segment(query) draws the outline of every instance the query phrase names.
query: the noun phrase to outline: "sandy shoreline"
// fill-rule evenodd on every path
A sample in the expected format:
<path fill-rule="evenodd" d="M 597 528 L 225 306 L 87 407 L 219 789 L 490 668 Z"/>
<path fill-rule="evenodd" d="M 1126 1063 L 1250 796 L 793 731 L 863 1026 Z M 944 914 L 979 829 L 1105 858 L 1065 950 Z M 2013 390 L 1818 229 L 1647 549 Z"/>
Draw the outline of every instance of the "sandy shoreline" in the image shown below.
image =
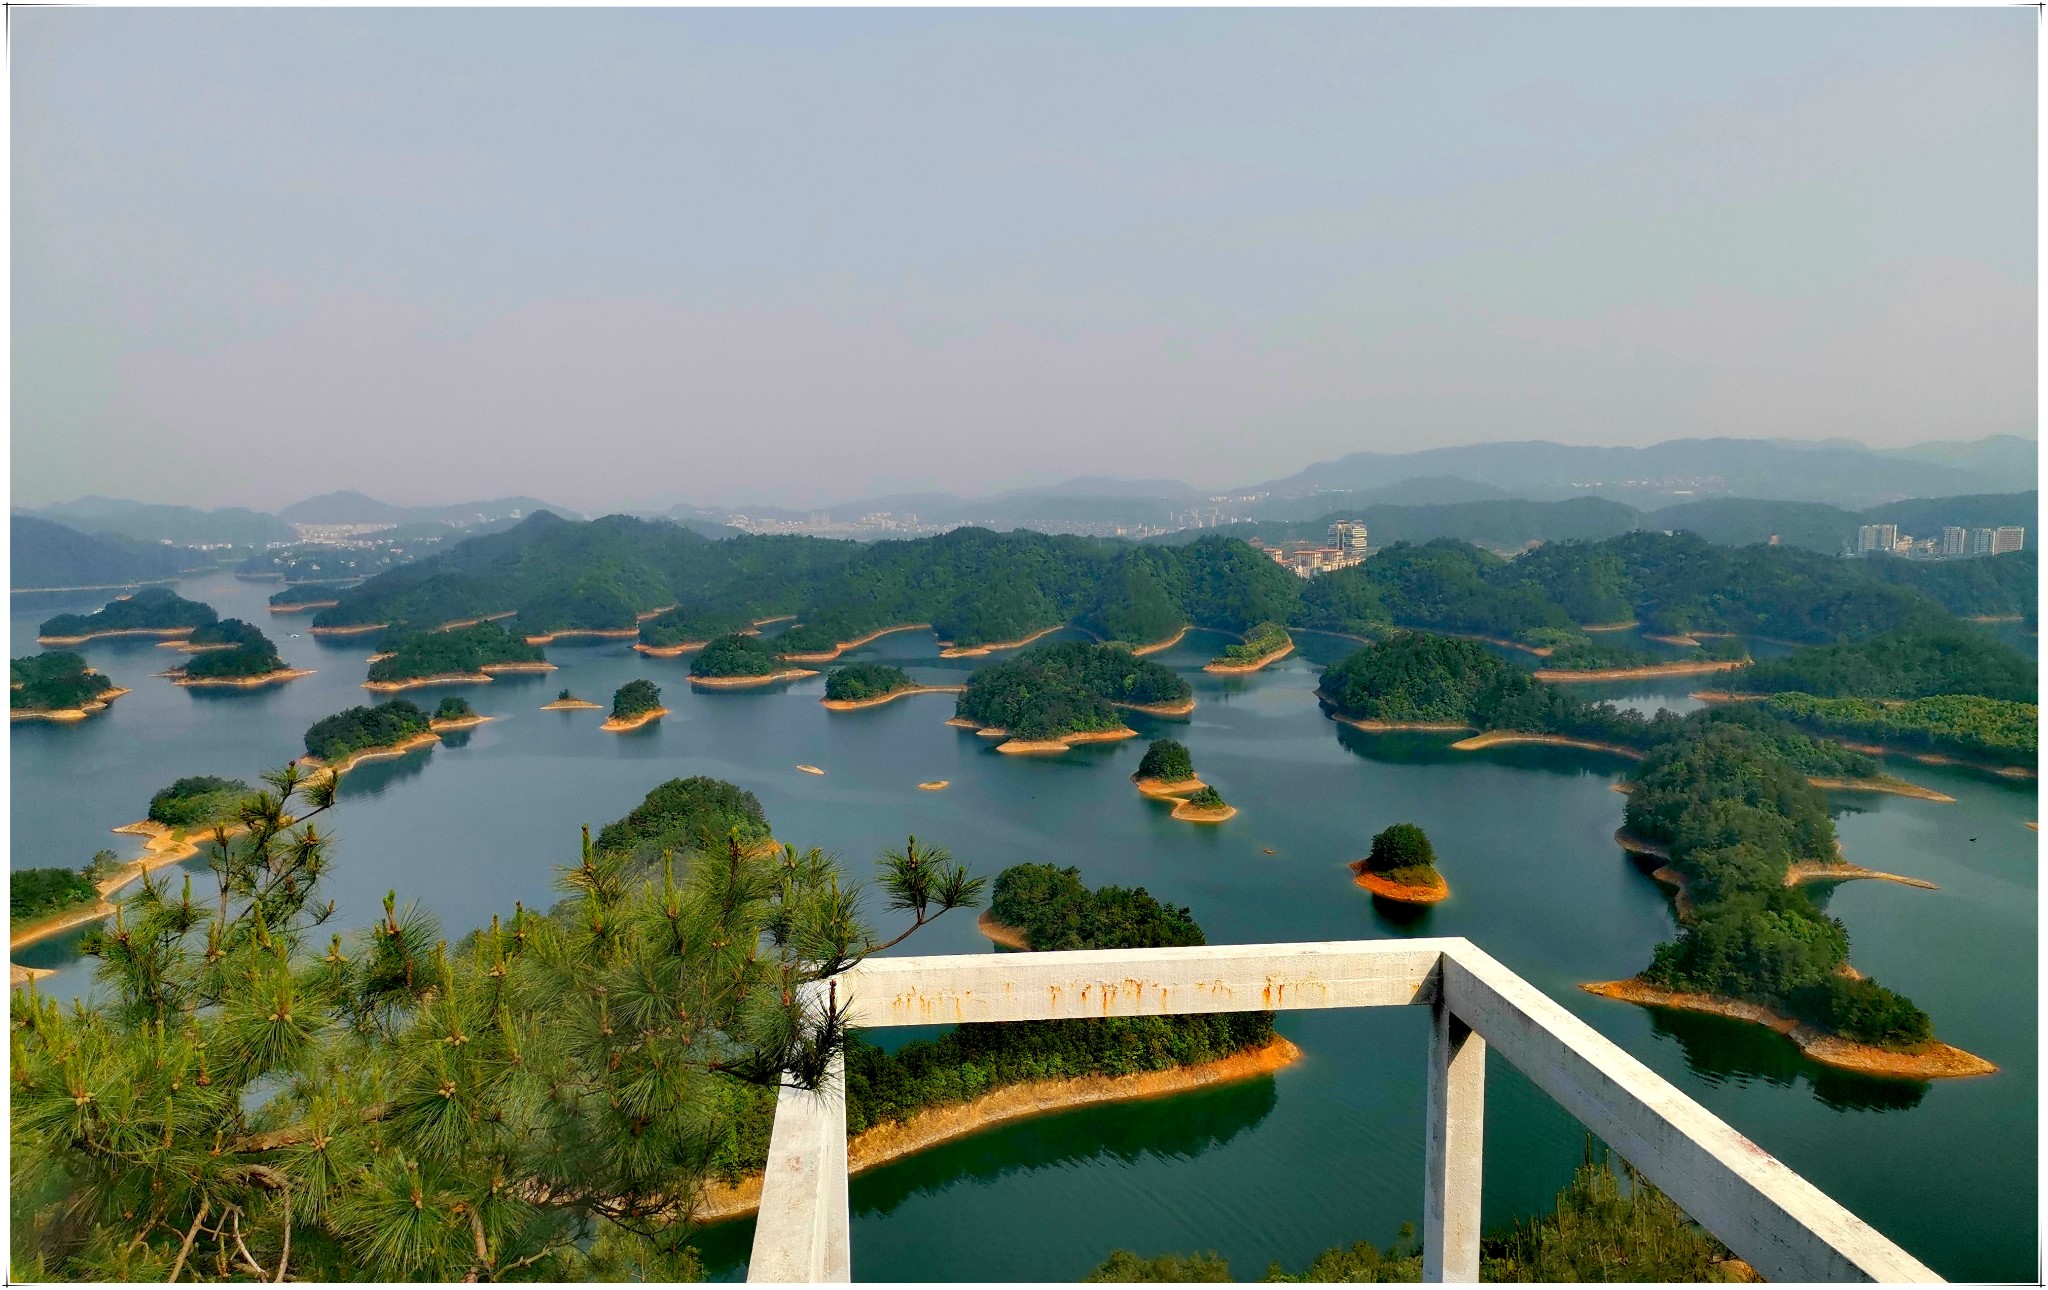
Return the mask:
<path fill-rule="evenodd" d="M 991 911 L 983 910 L 977 919 L 977 928 L 987 939 L 1006 947 L 1021 951 L 1029 951 L 1030 947 L 1025 933 L 1020 929 L 1001 923 L 995 919 Z"/>
<path fill-rule="evenodd" d="M 600 730 L 615 733 L 627 732 L 641 727 L 668 714 L 669 710 L 664 707 L 657 707 L 626 718 L 609 718 L 600 726 Z"/>
<path fill-rule="evenodd" d="M 638 626 L 615 629 L 562 629 L 546 633 L 524 636 L 524 642 L 530 645 L 543 646 L 561 639 L 637 639 L 639 632 Z"/>
<path fill-rule="evenodd" d="M 1166 650 L 1178 644 L 1192 627 L 1184 626 L 1170 638 L 1148 644 L 1128 647 L 1134 656 L 1141 657 Z"/>
<path fill-rule="evenodd" d="M 1822 777 L 1808 777 L 1808 781 L 1813 787 L 1829 790 L 1885 793 L 1935 802 L 1952 803 L 1956 801 L 1953 796 L 1905 781 L 1889 777 L 1874 779 L 1857 779 Z"/>
<path fill-rule="evenodd" d="M 599 709 L 602 705 L 586 700 L 572 698 L 566 700 L 558 699 L 542 706 L 540 711 L 564 711 L 594 709 Z"/>
<path fill-rule="evenodd" d="M 1018 640 L 1001 642 L 991 642 L 979 645 L 962 647 L 948 643 L 941 650 L 939 658 L 950 659 L 986 656 L 993 652 L 1021 648 L 1047 635 L 1061 630 L 1066 624 L 1060 624 L 1042 629 Z"/>
<path fill-rule="evenodd" d="M 1159 717 L 1180 717 L 1189 715 L 1195 710 L 1196 699 L 1191 695 L 1185 700 L 1164 704 L 1110 703 L 1113 708 Z"/>
<path fill-rule="evenodd" d="M 1351 717 L 1331 709 L 1327 714 L 1332 720 L 1370 733 L 1405 732 L 1452 733 L 1470 732 L 1474 729 L 1471 725 L 1456 723 L 1401 722 L 1385 722 Z"/>
<path fill-rule="evenodd" d="M 178 638 L 188 636 L 198 629 L 197 625 L 163 628 L 132 628 L 93 632 L 77 636 L 37 636 L 36 643 L 43 646 L 69 646 L 87 643 L 94 640 L 123 637 L 144 636 Z"/>
<path fill-rule="evenodd" d="M 921 782 L 916 786 L 919 790 L 928 791 L 940 791 L 950 786 L 951 780 L 940 779 Z"/>
<path fill-rule="evenodd" d="M 1198 807 L 1184 799 L 1177 799 L 1169 818 L 1182 821 L 1204 824 L 1219 824 L 1233 818 L 1238 812 L 1237 808 L 1226 804 L 1219 808 Z"/>
<path fill-rule="evenodd" d="M 1232 675 L 1255 672 L 1291 654 L 1296 648 L 1291 640 L 1283 646 L 1247 663 L 1234 663 L 1214 661 L 1204 666 L 1204 673 Z"/>
<path fill-rule="evenodd" d="M 1586 670 L 1539 668 L 1533 674 L 1536 679 L 1555 683 L 1588 682 L 1639 679 L 1730 671 L 1751 665 L 1749 660 L 1700 660 L 1647 665 L 1641 667 Z"/>
<path fill-rule="evenodd" d="M 1448 899 L 1451 891 L 1440 873 L 1435 885 L 1415 885 L 1400 883 L 1382 875 L 1373 873 L 1363 867 L 1366 862 L 1362 860 L 1351 863 L 1355 884 L 1378 897 L 1406 904 L 1432 904 Z"/>
<path fill-rule="evenodd" d="M 1453 743 L 1451 747 L 1456 750 L 1471 751 L 1492 747 L 1519 744 L 1541 744 L 1570 747 L 1609 753 L 1633 760 L 1642 760 L 1645 754 L 1625 746 L 1557 735 L 1524 733 L 1505 731 L 1489 731 Z"/>
<path fill-rule="evenodd" d="M 911 623 L 885 627 L 853 640 L 837 643 L 831 650 L 802 653 L 785 653 L 778 656 L 784 660 L 791 662 L 830 662 L 847 650 L 859 647 L 887 635 L 902 631 L 931 629 L 931 623 Z"/>
<path fill-rule="evenodd" d="M 147 819 L 111 829 L 114 833 L 145 836 L 144 855 L 126 863 L 96 884 L 100 900 L 58 912 L 11 930 L 10 951 L 24 947 L 85 924 L 111 916 L 115 910 L 108 898 L 152 871 L 197 855 L 202 843 L 214 840 L 214 829 L 175 830 L 170 827 Z M 239 822 L 225 825 L 226 835 L 231 838 L 244 831 Z M 17 972 L 48 974 L 46 970 L 16 968 Z"/>
<path fill-rule="evenodd" d="M 740 688 L 770 684 L 778 681 L 819 675 L 815 670 L 796 668 L 778 670 L 768 674 L 745 676 L 713 677 L 689 676 L 690 685 L 706 688 Z"/>
<path fill-rule="evenodd" d="M 482 672 L 469 673 L 441 673 L 395 681 L 383 681 L 365 680 L 360 687 L 379 693 L 397 693 L 414 689 L 456 684 L 481 684 L 491 682 L 492 677 Z"/>
<path fill-rule="evenodd" d="M 879 706 L 910 695 L 933 693 L 959 693 L 965 691 L 966 686 L 936 686 L 912 685 L 877 697 L 859 700 L 820 699 L 822 706 L 832 711 L 850 711 Z"/>
<path fill-rule="evenodd" d="M 1199 777 L 1191 777 L 1180 781 L 1165 781 L 1154 778 L 1133 779 L 1134 785 L 1140 793 L 1148 797 L 1165 798 L 1178 798 L 1208 786 Z"/>
<path fill-rule="evenodd" d="M 1212 1085 L 1268 1075 L 1300 1059 L 1300 1049 L 1277 1035 L 1269 1044 L 1205 1064 L 1119 1076 L 1093 1076 L 1031 1082 L 1004 1087 L 967 1102 L 920 1110 L 908 1119 L 875 1125 L 848 1142 L 848 1173 L 860 1173 L 914 1153 L 1012 1121 L 1081 1106 L 1170 1095 Z M 762 1178 L 755 1174 L 735 1185 L 710 1181 L 692 1216 L 695 1222 L 707 1224 L 745 1216 L 758 1211 Z"/>
<path fill-rule="evenodd" d="M 336 606 L 341 602 L 337 600 L 315 600 L 317 601 L 298 602 L 286 604 L 270 604 L 267 611 L 274 615 L 286 615 L 311 611 Z"/>
<path fill-rule="evenodd" d="M 254 688 L 301 678 L 315 674 L 316 669 L 301 669 L 284 668 L 254 676 L 233 678 L 220 678 L 180 676 L 174 679 L 174 684 L 187 688 Z"/>
<path fill-rule="evenodd" d="M 131 689 L 117 686 L 101 692 L 77 708 L 63 709 L 10 709 L 10 721 L 45 721 L 57 724 L 65 724 L 78 722 L 107 709 L 114 700 L 131 693 Z"/>
<path fill-rule="evenodd" d="M 1764 1025 L 1794 1042 L 1807 1057 L 1824 1064 L 1875 1076 L 1919 1080 L 1968 1077 L 1995 1073 L 1999 1068 L 1992 1062 L 1934 1040 L 1914 1052 L 1901 1052 L 1851 1041 L 1777 1014 L 1764 1005 L 1725 997 L 1667 990 L 1636 978 L 1619 981 L 1584 983 L 1579 987 L 1590 994 L 1640 1005 L 1701 1012 Z"/>
<path fill-rule="evenodd" d="M 996 752 L 1008 754 L 1026 754 L 1057 753 L 1069 751 L 1073 745 L 1102 742 L 1111 742 L 1137 737 L 1137 732 L 1126 727 L 1108 731 L 1086 731 L 1067 733 L 1053 739 L 1031 740 L 1012 738 L 997 746 Z M 986 734 L 985 730 L 976 733 Z"/>
<path fill-rule="evenodd" d="M 1808 882 L 1830 882 L 1863 879 L 1880 880 L 1928 890 L 1940 890 L 1938 884 L 1924 879 L 1869 869 L 1843 861 L 1830 864 L 1811 861 L 1795 861 L 1788 865 L 1784 884 L 1789 887 Z"/>
<path fill-rule="evenodd" d="M 1577 629 L 1582 632 L 1593 633 L 1621 631 L 1633 629 L 1641 625 L 1634 618 L 1624 622 L 1607 624 L 1580 624 Z"/>
<path fill-rule="evenodd" d="M 430 720 L 430 729 L 437 734 L 445 732 L 469 729 L 495 719 L 487 715 L 477 714 L 470 717 L 457 719 L 443 719 L 435 718 Z"/>
<path fill-rule="evenodd" d="M 330 636 L 341 637 L 366 634 L 388 628 L 391 624 L 387 622 L 349 625 L 343 626 L 313 626 L 306 629 L 315 636 Z"/>
<path fill-rule="evenodd" d="M 366 762 L 401 757 L 418 749 L 439 744 L 439 734 L 430 729 L 396 744 L 382 745 L 357 750 L 349 754 L 345 760 L 330 767 L 318 757 L 307 755 L 297 759 L 299 765 L 312 768 L 317 775 L 338 777 Z"/>

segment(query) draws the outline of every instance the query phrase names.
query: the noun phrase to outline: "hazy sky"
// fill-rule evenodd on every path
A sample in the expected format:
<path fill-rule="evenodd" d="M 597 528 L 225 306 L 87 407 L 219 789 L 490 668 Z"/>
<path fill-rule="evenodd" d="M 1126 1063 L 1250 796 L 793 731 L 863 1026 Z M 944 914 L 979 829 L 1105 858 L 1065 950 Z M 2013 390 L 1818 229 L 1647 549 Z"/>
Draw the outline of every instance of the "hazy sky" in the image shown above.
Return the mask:
<path fill-rule="evenodd" d="M 1342 453 L 1513 438 L 1632 444 L 1690 435 L 1852 437 L 1883 445 L 2036 429 L 2036 13 L 2015 8 L 1925 11 L 278 11 L 31 8 L 13 11 L 13 489 L 20 505 L 94 493 L 269 508 L 336 486 L 410 503 L 528 492 L 579 508 L 679 499 L 807 503 L 900 489 L 986 490 L 1086 473 L 1177 477 L 1205 486 L 1269 478 Z"/>

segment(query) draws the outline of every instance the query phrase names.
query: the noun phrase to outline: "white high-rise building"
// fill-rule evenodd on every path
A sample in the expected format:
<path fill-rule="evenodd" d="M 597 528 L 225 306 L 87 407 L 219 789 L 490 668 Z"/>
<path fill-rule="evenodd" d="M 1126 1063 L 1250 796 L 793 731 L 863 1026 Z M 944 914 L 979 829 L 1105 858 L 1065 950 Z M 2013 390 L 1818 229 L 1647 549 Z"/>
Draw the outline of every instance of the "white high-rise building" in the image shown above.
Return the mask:
<path fill-rule="evenodd" d="M 2000 526 L 1992 531 L 1989 553 L 1993 555 L 2023 550 L 2025 542 L 2025 528 L 2021 526 Z"/>
<path fill-rule="evenodd" d="M 1897 524 L 1872 524 L 1861 526 L 1858 531 L 1858 554 L 1866 554 L 1876 551 L 1890 553 L 1896 550 L 1899 536 Z"/>
<path fill-rule="evenodd" d="M 1369 548 L 1369 538 L 1367 526 L 1363 522 L 1351 521 L 1340 521 L 1331 525 L 1328 530 L 1332 545 L 1347 552 L 1365 553 Z"/>
<path fill-rule="evenodd" d="M 1944 557 L 1967 555 L 1968 541 L 1968 529 L 1958 526 L 1945 526 L 1942 531 L 1940 551 Z"/>

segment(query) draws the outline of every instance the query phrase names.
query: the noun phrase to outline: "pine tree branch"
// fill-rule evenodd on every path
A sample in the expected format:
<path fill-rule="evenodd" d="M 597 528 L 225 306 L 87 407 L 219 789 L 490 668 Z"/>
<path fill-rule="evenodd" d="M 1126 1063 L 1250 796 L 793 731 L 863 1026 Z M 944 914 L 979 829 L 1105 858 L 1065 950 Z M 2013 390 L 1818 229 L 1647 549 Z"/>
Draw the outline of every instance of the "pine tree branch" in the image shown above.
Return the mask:
<path fill-rule="evenodd" d="M 292 1200 L 289 1186 L 287 1184 L 283 1203 L 284 1221 L 283 1226 L 282 1245 L 279 1264 L 274 1281 L 281 1284 L 286 1280 L 286 1271 L 290 1256 L 293 1221 L 291 1204 Z"/>
<path fill-rule="evenodd" d="M 201 1226 L 210 1208 L 210 1200 L 203 1200 L 190 1228 L 185 1235 L 179 1252 L 167 1279 L 167 1283 L 175 1283 L 181 1273 L 186 1260 L 198 1235 Z"/>

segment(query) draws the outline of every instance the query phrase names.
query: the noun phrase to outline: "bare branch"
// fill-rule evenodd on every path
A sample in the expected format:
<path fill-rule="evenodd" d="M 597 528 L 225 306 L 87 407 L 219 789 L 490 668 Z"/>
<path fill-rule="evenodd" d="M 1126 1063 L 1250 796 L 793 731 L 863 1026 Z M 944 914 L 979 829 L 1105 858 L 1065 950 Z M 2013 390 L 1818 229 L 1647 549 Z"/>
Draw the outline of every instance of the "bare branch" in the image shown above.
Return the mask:
<path fill-rule="evenodd" d="M 185 1236 L 179 1252 L 167 1279 L 167 1283 L 175 1283 L 180 1275 L 205 1218 L 210 1208 L 210 1200 L 202 1200 L 201 1206 Z"/>

